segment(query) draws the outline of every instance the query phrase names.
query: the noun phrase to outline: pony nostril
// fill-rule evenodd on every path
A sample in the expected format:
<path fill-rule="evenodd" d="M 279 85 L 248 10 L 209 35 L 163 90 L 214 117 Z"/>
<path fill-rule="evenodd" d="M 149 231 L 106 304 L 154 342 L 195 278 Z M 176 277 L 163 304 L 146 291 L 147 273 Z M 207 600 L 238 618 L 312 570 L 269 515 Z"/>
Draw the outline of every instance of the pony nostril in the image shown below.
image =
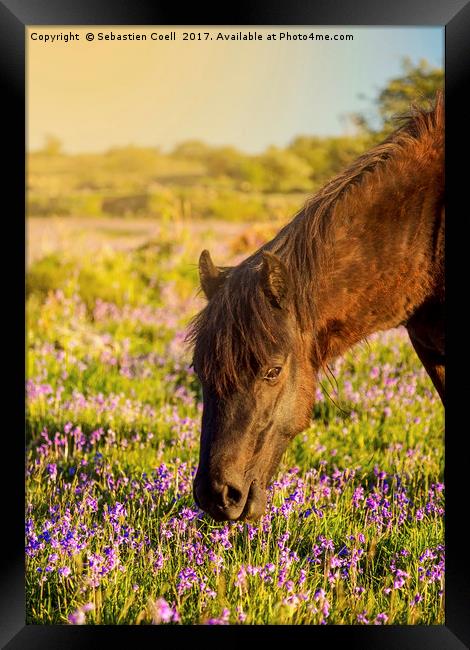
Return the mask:
<path fill-rule="evenodd" d="M 242 492 L 238 489 L 230 485 L 226 485 L 224 489 L 224 496 L 227 503 L 231 505 L 238 505 L 242 498 Z"/>

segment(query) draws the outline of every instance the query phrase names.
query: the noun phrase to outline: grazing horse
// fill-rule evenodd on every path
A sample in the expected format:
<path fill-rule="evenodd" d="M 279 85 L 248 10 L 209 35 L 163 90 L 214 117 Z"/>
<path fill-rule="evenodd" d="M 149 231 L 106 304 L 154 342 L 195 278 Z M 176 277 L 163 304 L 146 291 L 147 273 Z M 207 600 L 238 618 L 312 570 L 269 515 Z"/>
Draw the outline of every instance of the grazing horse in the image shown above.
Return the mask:
<path fill-rule="evenodd" d="M 266 511 L 266 489 L 290 440 L 310 424 L 318 373 L 328 362 L 375 332 L 405 325 L 417 354 L 444 403 L 444 220 L 444 101 L 439 93 L 431 111 L 414 109 L 391 136 L 358 158 L 350 167 L 327 183 L 273 239 L 235 267 L 216 267 L 205 249 L 199 259 L 200 284 L 209 302 L 191 323 L 187 340 L 194 345 L 193 365 L 204 390 L 199 464 L 193 490 L 196 503 L 216 520 L 257 519 Z"/>

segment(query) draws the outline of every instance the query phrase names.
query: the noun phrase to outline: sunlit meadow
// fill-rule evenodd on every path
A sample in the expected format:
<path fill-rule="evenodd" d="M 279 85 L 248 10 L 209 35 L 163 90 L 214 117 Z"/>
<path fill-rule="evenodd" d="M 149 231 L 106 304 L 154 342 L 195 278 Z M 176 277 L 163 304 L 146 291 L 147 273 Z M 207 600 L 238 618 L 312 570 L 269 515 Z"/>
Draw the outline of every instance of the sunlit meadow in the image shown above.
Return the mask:
<path fill-rule="evenodd" d="M 292 443 L 270 488 L 267 514 L 257 523 L 216 524 L 194 505 L 191 482 L 197 468 L 201 395 L 183 339 L 188 320 L 203 304 L 197 293 L 197 258 L 201 249 L 209 246 L 216 262 L 225 264 L 243 257 L 263 234 L 258 230 L 225 234 L 222 226 L 204 230 L 162 225 L 156 238 L 129 249 L 99 248 L 88 254 L 77 242 L 33 261 L 28 272 L 27 334 L 26 505 L 26 562 L 27 622 L 38 624 L 442 624 L 444 620 L 444 563 L 443 408 L 403 329 L 374 336 L 332 365 L 332 376 L 322 376 L 311 426 Z"/>

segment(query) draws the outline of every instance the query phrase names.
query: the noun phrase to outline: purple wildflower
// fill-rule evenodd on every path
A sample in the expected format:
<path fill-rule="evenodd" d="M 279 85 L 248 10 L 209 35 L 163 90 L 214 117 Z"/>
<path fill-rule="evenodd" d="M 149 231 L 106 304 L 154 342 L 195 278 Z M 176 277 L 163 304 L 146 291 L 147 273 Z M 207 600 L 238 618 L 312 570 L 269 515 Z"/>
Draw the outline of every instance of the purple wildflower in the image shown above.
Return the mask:
<path fill-rule="evenodd" d="M 377 615 L 375 619 L 374 624 L 377 625 L 385 624 L 388 620 L 388 615 L 384 612 L 382 612 Z"/>
<path fill-rule="evenodd" d="M 366 610 L 363 610 L 362 612 L 357 615 L 357 621 L 362 624 L 368 625 L 369 624 L 369 620 L 367 618 L 367 614 Z"/>
<path fill-rule="evenodd" d="M 152 623 L 154 624 L 169 623 L 173 618 L 173 609 L 164 598 L 158 598 L 154 603 L 152 619 Z"/>
<path fill-rule="evenodd" d="M 62 577 L 66 577 L 70 575 L 71 573 L 71 569 L 67 566 L 65 566 L 58 569 L 59 576 L 60 574 Z"/>

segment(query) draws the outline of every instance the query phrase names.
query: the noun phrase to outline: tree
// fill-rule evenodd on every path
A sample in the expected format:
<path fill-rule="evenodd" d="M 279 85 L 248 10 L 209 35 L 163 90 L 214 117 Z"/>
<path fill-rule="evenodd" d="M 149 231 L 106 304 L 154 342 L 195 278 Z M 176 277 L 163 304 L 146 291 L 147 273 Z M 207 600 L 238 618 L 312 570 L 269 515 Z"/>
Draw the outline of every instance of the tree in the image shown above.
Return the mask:
<path fill-rule="evenodd" d="M 310 177 L 314 185 L 320 185 L 342 170 L 368 148 L 368 137 L 359 134 L 355 136 L 345 136 L 325 137 L 321 138 L 316 136 L 297 136 L 289 145 L 287 149 L 306 162 L 312 168 Z"/>
<path fill-rule="evenodd" d="M 265 191 L 280 192 L 307 191 L 311 188 L 311 167 L 307 162 L 290 151 L 281 149 L 271 145 L 264 153 L 256 158 L 265 169 L 266 181 Z"/>
<path fill-rule="evenodd" d="M 204 160 L 211 150 L 211 147 L 205 143 L 198 140 L 187 140 L 176 145 L 172 150 L 171 154 L 174 158 L 193 160 Z"/>
<path fill-rule="evenodd" d="M 444 73 L 442 68 L 431 66 L 425 59 L 421 59 L 418 64 L 413 64 L 409 57 L 405 57 L 402 62 L 403 74 L 390 80 L 373 102 L 378 112 L 374 115 L 369 115 L 362 113 L 351 116 L 358 128 L 372 137 L 373 141 L 381 140 L 397 127 L 396 117 L 405 114 L 409 111 L 412 104 L 425 108 L 430 106 L 434 100 L 437 91 L 442 89 L 444 84 Z"/>
<path fill-rule="evenodd" d="M 51 134 L 47 134 L 45 138 L 45 144 L 43 149 L 43 153 L 50 156 L 59 155 L 62 153 L 62 141 L 57 137 Z"/>

